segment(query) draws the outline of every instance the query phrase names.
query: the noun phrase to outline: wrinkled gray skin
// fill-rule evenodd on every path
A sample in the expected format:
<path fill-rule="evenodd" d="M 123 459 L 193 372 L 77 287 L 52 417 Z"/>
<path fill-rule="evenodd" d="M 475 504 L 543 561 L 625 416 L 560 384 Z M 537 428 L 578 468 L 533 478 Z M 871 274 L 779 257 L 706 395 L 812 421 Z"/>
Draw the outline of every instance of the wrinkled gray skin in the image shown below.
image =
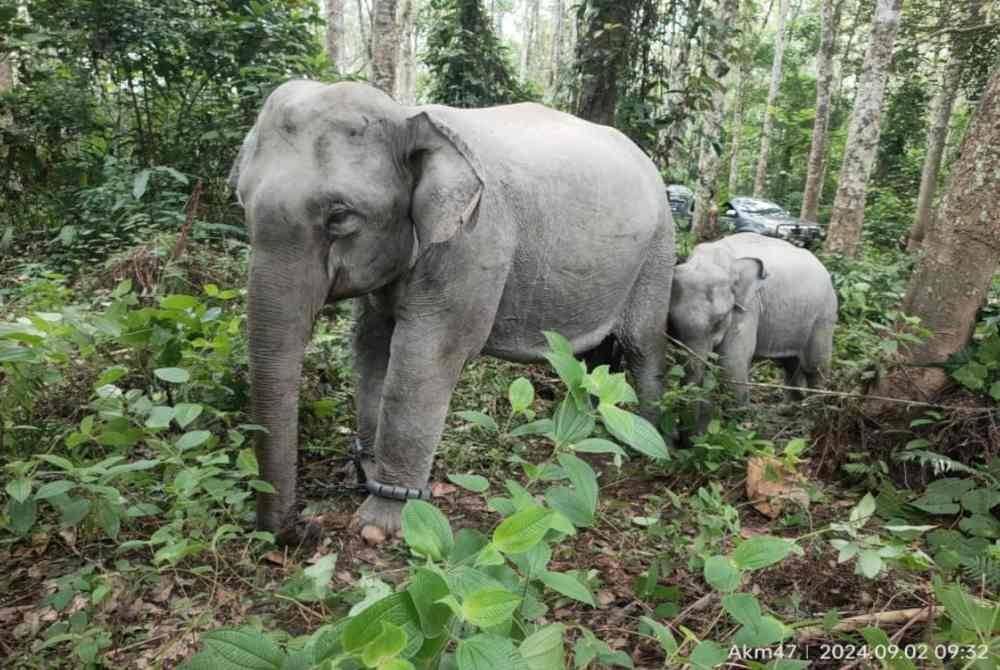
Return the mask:
<path fill-rule="evenodd" d="M 252 246 L 248 309 L 253 416 L 269 431 L 256 448 L 263 475 L 278 491 L 258 498 L 258 525 L 294 541 L 298 393 L 303 354 L 315 317 L 324 304 L 354 297 L 357 326 L 354 342 L 358 433 L 365 447 L 375 447 L 374 477 L 383 483 L 425 488 L 454 387 L 465 362 L 480 352 L 513 361 L 539 361 L 546 348 L 543 329 L 566 335 L 578 353 L 592 349 L 612 334 L 621 341 L 645 417 L 654 419 L 662 388 L 666 320 L 675 258 L 672 224 L 663 184 L 654 165 L 623 134 L 532 103 L 464 111 L 440 106 L 406 108 L 365 84 L 293 81 L 280 86 L 267 100 L 229 178 L 244 208 Z M 370 496 L 359 509 L 360 524 L 397 532 L 403 503 Z"/>
<path fill-rule="evenodd" d="M 712 352 L 718 353 L 725 378 L 733 382 L 748 382 L 752 360 L 771 359 L 783 367 L 787 386 L 816 388 L 822 381 L 831 356 L 833 333 L 837 318 L 837 300 L 829 273 L 813 254 L 784 241 L 751 233 L 741 233 L 695 247 L 687 261 L 676 267 L 671 301 L 669 325 L 670 334 L 692 350 L 695 356 L 689 359 L 686 382 L 700 384 L 704 374 L 703 360 Z M 749 403 L 749 387 L 735 383 L 733 391 L 741 406 Z M 702 406 L 698 410 L 697 432 L 703 431 L 710 416 L 710 408 Z M 801 394 L 790 392 L 791 399 Z"/>

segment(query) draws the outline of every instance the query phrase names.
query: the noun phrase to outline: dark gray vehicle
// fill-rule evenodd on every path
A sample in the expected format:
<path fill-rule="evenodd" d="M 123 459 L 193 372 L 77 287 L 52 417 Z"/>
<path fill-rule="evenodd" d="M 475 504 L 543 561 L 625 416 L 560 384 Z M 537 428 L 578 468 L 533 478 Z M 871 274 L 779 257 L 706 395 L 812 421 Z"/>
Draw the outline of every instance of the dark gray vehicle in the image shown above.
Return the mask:
<path fill-rule="evenodd" d="M 681 228 L 690 228 L 693 212 L 695 195 L 692 189 L 683 185 L 677 184 L 671 184 L 666 187 L 672 217 L 676 225 Z"/>
<path fill-rule="evenodd" d="M 736 197 L 725 203 L 722 208 L 720 223 L 727 232 L 750 232 L 782 239 L 801 247 L 812 248 L 819 245 L 826 233 L 818 223 L 803 221 L 793 216 L 789 212 L 773 202 L 749 197 Z"/>

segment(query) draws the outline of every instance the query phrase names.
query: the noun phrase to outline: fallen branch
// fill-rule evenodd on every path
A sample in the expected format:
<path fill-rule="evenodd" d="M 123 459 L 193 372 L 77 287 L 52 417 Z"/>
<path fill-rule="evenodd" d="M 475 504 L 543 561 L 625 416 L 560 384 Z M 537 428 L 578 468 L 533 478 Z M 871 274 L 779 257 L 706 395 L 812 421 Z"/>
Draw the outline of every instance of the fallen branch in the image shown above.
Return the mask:
<path fill-rule="evenodd" d="M 870 625 L 903 624 L 910 625 L 928 620 L 932 612 L 933 607 L 922 607 L 861 615 L 845 618 L 828 631 L 820 626 L 809 626 L 801 628 L 796 631 L 796 639 L 799 643 L 824 637 L 831 633 L 850 632 Z"/>

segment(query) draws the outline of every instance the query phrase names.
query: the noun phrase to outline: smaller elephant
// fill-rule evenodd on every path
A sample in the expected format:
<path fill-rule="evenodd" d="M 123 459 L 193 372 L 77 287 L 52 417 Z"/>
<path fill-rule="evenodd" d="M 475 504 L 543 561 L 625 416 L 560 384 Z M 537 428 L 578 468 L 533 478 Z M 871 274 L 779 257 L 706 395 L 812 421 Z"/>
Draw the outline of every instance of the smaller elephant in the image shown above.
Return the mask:
<path fill-rule="evenodd" d="M 704 374 L 704 362 L 710 352 L 718 353 L 725 378 L 735 384 L 735 397 L 742 406 L 749 403 L 748 381 L 752 360 L 771 359 L 783 366 L 787 386 L 817 388 L 826 372 L 832 352 L 833 334 L 837 319 L 837 299 L 829 273 L 813 254 L 784 241 L 751 233 L 741 233 L 695 247 L 687 261 L 677 266 L 669 310 L 669 333 L 695 354 L 688 364 L 686 382 L 700 384 Z M 709 415 L 709 407 L 701 406 L 697 411 L 696 431 L 704 431 Z M 789 391 L 790 398 L 797 399 L 801 394 Z"/>

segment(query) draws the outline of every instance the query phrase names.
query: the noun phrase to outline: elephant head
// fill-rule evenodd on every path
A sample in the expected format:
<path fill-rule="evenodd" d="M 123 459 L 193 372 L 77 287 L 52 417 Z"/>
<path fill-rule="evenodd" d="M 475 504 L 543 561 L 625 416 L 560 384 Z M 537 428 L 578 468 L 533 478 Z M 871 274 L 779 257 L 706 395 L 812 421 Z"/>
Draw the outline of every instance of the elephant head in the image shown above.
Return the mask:
<path fill-rule="evenodd" d="M 299 81 L 284 84 L 270 95 L 240 150 L 229 179 L 243 208 L 252 248 L 249 276 L 248 321 L 253 419 L 267 430 L 256 445 L 262 478 L 273 484 L 276 494 L 258 494 L 258 526 L 277 533 L 291 528 L 295 501 L 299 386 L 304 352 L 315 318 L 324 304 L 379 291 L 410 270 L 431 246 L 448 240 L 465 227 L 473 226 L 483 183 L 477 163 L 461 139 L 426 112 L 410 112 L 373 87 L 354 83 L 323 84 Z"/>
<path fill-rule="evenodd" d="M 686 371 L 685 383 L 701 384 L 705 370 L 705 362 L 711 353 L 719 350 L 723 343 L 737 329 L 747 310 L 756 309 L 754 298 L 767 274 L 762 260 L 755 258 L 734 258 L 719 250 L 709 254 L 696 252 L 688 261 L 677 266 L 674 277 L 669 316 L 669 333 L 690 349 Z M 704 405 L 697 407 L 695 423 L 697 432 L 703 431 L 709 419 L 710 408 Z"/>

